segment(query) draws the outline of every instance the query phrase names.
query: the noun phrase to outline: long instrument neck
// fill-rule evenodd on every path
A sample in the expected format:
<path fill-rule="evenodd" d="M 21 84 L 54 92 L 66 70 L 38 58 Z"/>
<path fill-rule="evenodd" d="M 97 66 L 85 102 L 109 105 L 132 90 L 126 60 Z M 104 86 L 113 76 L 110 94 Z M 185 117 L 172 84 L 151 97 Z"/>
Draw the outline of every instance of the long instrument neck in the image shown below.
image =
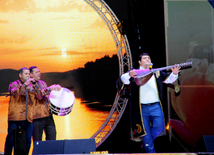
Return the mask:
<path fill-rule="evenodd" d="M 174 65 L 170 65 L 172 66 L 163 67 L 155 69 L 152 69 L 153 72 L 155 72 L 169 69 L 174 67 Z"/>
<path fill-rule="evenodd" d="M 135 70 L 136 74 L 137 74 L 135 80 L 136 84 L 139 86 L 144 84 L 151 78 L 152 74 L 153 73 L 159 71 L 166 70 L 174 67 L 174 65 L 169 66 L 155 69 L 143 69 Z M 191 66 L 192 64 L 192 62 L 185 62 L 187 63 L 177 64 L 175 65 L 181 67 L 186 66 Z"/>

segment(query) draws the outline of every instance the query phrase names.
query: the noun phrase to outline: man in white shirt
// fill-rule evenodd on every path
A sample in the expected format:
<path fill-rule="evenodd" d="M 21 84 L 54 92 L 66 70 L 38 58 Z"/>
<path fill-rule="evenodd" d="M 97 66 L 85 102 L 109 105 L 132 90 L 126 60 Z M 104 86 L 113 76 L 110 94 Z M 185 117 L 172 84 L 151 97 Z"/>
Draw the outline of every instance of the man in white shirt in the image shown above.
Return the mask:
<path fill-rule="evenodd" d="M 180 67 L 175 65 L 173 69 L 171 67 L 172 73 L 170 74 L 160 71 L 155 72 L 148 81 L 144 84 L 139 86 L 134 82 L 137 74 L 135 69 L 133 69 L 128 72 L 121 75 L 120 79 L 124 85 L 131 85 L 131 91 L 130 98 L 131 106 L 132 138 L 142 137 L 143 143 L 144 148 L 147 153 L 155 153 L 154 143 L 154 139 L 164 130 L 165 125 L 163 111 L 162 109 L 163 83 L 170 84 L 174 82 L 178 79 L 178 74 L 180 71 Z M 150 69 L 151 59 L 148 53 L 144 53 L 139 56 L 139 69 Z"/>

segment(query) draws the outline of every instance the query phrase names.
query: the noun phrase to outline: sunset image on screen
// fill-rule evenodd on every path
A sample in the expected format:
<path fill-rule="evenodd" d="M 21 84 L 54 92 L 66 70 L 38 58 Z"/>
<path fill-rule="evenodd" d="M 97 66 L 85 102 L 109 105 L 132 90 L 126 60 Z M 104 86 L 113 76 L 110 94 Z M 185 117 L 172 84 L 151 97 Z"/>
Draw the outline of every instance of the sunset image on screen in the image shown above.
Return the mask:
<path fill-rule="evenodd" d="M 60 116 L 54 115 L 57 133 L 57 140 L 64 139 L 75 139 L 90 138 L 99 128 L 105 120 L 109 113 L 109 110 L 101 110 L 94 108 L 88 107 L 89 103 L 100 103 L 97 94 L 92 92 L 95 95 L 87 95 L 90 91 L 91 86 L 86 85 L 90 84 L 96 87 L 97 79 L 89 79 L 94 82 L 84 80 L 85 77 L 90 77 L 91 71 L 88 71 L 88 68 L 94 68 L 93 64 L 101 59 L 108 60 L 112 59 L 117 53 L 116 47 L 112 36 L 108 28 L 105 23 L 95 10 L 87 3 L 83 0 L 5 0 L 0 2 L 0 70 L 1 74 L 0 105 L 1 112 L 0 117 L 0 152 L 4 152 L 4 145 L 7 132 L 7 121 L 9 97 L 5 97 L 8 92 L 9 83 L 18 80 L 18 70 L 23 67 L 37 66 L 42 74 L 41 78 L 49 85 L 56 83 L 71 90 L 75 96 L 74 104 L 71 113 L 65 116 Z M 88 99 L 89 96 L 94 99 Z M 45 140 L 44 134 L 42 139 Z M 96 68 L 92 71 L 96 72 Z M 96 77 L 102 79 L 102 77 Z M 113 82 L 113 88 L 115 87 Z"/>
<path fill-rule="evenodd" d="M 105 23 L 97 13 L 83 0 L 25 0 L 10 0 L 6 1 L 0 1 L 0 50 L 1 54 L 0 61 L 1 61 L 0 68 L 3 69 L 7 68 L 18 69 L 23 66 L 29 66 L 36 63 L 42 72 L 48 72 L 52 71 L 57 72 L 62 72 L 78 68 L 79 67 L 83 67 L 86 62 L 93 61 L 106 55 L 116 54 L 116 48 L 111 35 Z"/>

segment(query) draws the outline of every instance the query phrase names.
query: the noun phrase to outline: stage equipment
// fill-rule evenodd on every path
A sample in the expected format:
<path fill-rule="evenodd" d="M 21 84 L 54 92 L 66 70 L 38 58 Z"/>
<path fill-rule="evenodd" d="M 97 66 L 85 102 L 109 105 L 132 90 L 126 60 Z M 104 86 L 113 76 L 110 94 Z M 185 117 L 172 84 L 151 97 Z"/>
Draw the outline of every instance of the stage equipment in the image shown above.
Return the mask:
<path fill-rule="evenodd" d="M 95 140 L 93 139 L 75 139 L 73 140 L 54 140 L 42 141 L 38 141 L 34 142 L 34 144 L 33 155 L 40 154 L 89 154 L 92 152 L 96 151 Z"/>
<path fill-rule="evenodd" d="M 194 152 L 213 152 L 214 154 L 214 135 L 205 135 L 201 137 L 197 142 L 194 149 Z"/>
<path fill-rule="evenodd" d="M 50 111 L 54 114 L 60 116 L 64 116 L 69 114 L 72 110 L 74 104 L 75 98 L 74 94 L 69 90 L 70 89 L 64 88 L 62 87 L 60 91 L 54 91 L 56 90 L 51 91 L 50 96 L 49 94 L 49 99 L 51 103 L 50 106 Z"/>
<path fill-rule="evenodd" d="M 97 1 L 91 0 L 85 0 L 101 17 L 104 21 L 109 29 L 114 39 L 118 54 L 119 68 L 119 76 L 132 68 L 132 62 L 131 53 L 129 45 L 128 40 L 125 34 L 122 35 L 119 29 L 118 30 L 118 25 L 120 22 L 114 13 L 106 3 L 102 0 Z M 109 114 L 102 126 L 99 129 L 91 138 L 95 138 L 96 147 L 100 146 L 108 137 L 116 127 L 122 116 L 126 107 L 128 100 L 125 96 L 119 96 L 121 95 L 117 92 L 113 105 Z"/>
<path fill-rule="evenodd" d="M 64 151 L 64 140 L 50 140 L 46 141 L 35 141 L 34 144 L 33 153 L 32 153 L 33 155 L 40 154 L 62 154 L 64 153 L 63 149 Z"/>
<path fill-rule="evenodd" d="M 64 147 L 64 154 L 76 154 L 80 153 L 85 154 L 90 154 L 88 153 L 96 151 L 95 140 L 93 139 L 77 139 L 75 140 L 65 140 Z"/>
<path fill-rule="evenodd" d="M 151 69 L 138 69 L 134 71 L 138 74 L 135 77 L 135 83 L 139 86 L 143 85 L 150 79 L 154 72 L 155 73 L 159 71 L 166 70 L 174 67 L 174 65 L 170 66 L 154 69 L 150 68 Z M 184 62 L 186 63 L 177 64 L 177 66 L 183 67 L 187 67 L 189 68 L 192 64 L 192 62 Z"/>

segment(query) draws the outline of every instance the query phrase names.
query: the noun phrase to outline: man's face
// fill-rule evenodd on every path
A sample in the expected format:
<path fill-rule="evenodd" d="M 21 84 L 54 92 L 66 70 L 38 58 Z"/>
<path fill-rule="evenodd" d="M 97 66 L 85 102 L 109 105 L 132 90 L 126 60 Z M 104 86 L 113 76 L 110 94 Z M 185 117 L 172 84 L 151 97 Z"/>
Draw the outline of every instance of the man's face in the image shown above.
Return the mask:
<path fill-rule="evenodd" d="M 151 61 L 150 56 L 146 55 L 143 55 L 141 59 L 141 61 L 139 61 L 139 65 L 144 68 L 147 69 L 149 69 L 149 67 L 151 63 Z"/>
<path fill-rule="evenodd" d="M 34 68 L 32 73 L 30 73 L 30 77 L 35 79 L 35 81 L 39 81 L 41 78 L 41 74 L 38 68 Z"/>
<path fill-rule="evenodd" d="M 21 72 L 19 75 L 20 80 L 23 82 L 25 82 L 30 76 L 30 72 L 27 68 L 25 71 L 24 69 L 22 74 Z"/>

